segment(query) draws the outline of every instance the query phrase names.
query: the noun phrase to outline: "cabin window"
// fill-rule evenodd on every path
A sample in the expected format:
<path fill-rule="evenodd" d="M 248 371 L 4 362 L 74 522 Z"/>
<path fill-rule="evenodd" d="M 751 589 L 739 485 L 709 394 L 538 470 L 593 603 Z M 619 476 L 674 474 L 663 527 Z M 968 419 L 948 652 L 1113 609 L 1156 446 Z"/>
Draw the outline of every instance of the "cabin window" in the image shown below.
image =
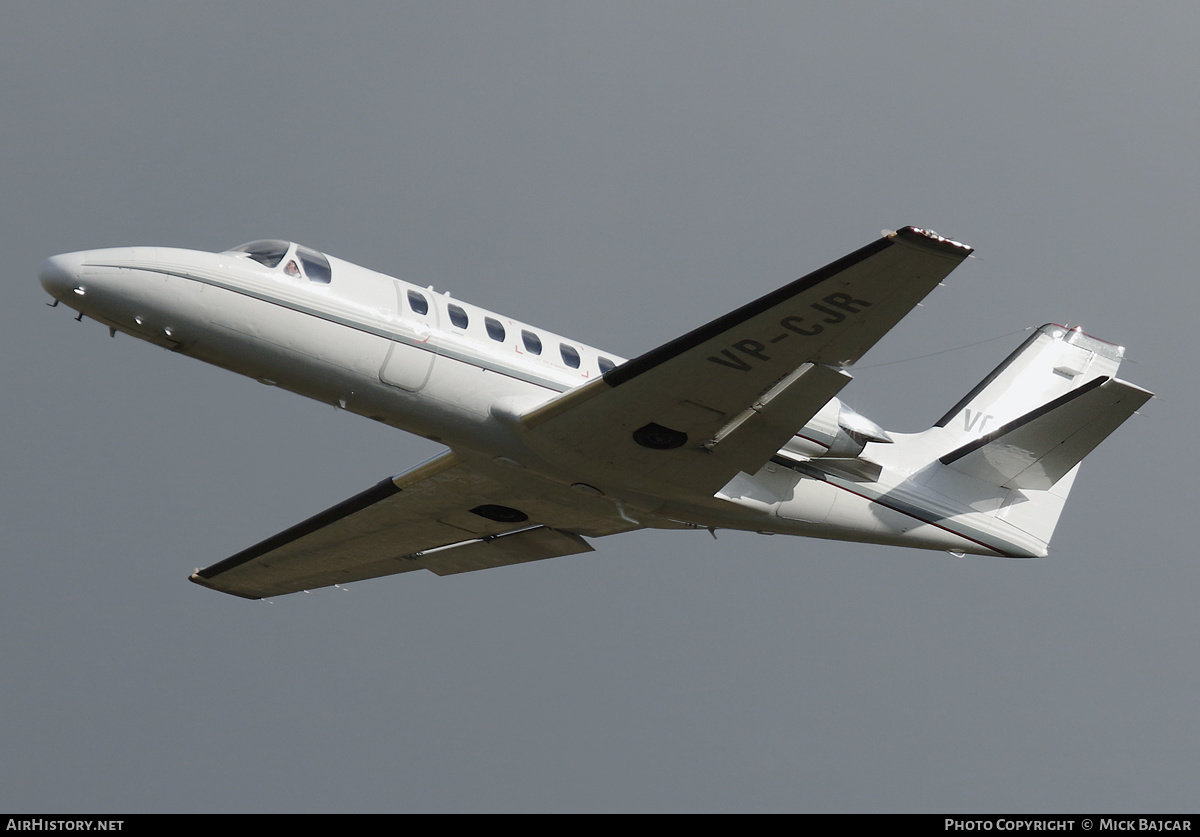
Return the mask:
<path fill-rule="evenodd" d="M 407 294 L 409 304 L 413 312 L 420 315 L 427 315 L 429 308 L 428 300 L 421 294 L 415 291 L 410 290 Z"/>
<path fill-rule="evenodd" d="M 466 329 L 470 320 L 465 310 L 460 306 L 453 304 L 448 304 L 449 319 L 454 326 L 461 329 Z"/>
<path fill-rule="evenodd" d="M 560 353 L 563 361 L 568 367 L 576 369 L 580 367 L 581 360 L 578 351 L 574 348 L 566 344 L 560 344 Z"/>
<path fill-rule="evenodd" d="M 615 363 L 611 360 L 602 356 L 598 358 L 598 365 L 602 374 L 605 374 L 611 371 L 615 368 Z"/>
<path fill-rule="evenodd" d="M 503 325 L 497 319 L 490 317 L 485 317 L 485 324 L 486 330 L 490 338 L 498 342 L 504 342 L 505 338 L 505 330 Z"/>
<path fill-rule="evenodd" d="M 522 339 L 526 350 L 530 353 L 536 355 L 540 355 L 542 350 L 542 343 L 539 337 L 534 333 L 528 330 L 522 330 Z"/>

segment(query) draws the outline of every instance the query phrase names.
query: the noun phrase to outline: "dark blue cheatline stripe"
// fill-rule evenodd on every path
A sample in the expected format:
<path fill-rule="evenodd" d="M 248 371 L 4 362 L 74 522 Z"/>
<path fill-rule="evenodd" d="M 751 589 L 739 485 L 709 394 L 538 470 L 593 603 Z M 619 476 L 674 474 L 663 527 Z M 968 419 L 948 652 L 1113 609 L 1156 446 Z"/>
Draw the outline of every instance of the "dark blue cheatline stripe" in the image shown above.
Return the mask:
<path fill-rule="evenodd" d="M 938 522 L 928 510 L 916 505 L 885 497 L 883 492 L 867 492 L 861 489 L 851 488 L 850 484 L 835 476 L 828 474 L 811 464 L 776 455 L 771 458 L 771 462 L 815 479 L 819 479 L 835 487 L 939 529 L 979 545 L 1004 557 L 1017 558 L 1022 556 L 1012 554 L 981 539 L 987 536 L 974 529 L 968 529 L 975 535 L 969 535 L 958 529 Z"/>
<path fill-rule="evenodd" d="M 979 545 L 1004 557 L 1013 558 L 1024 557 L 1009 553 L 981 539 L 984 535 L 971 528 L 980 537 L 974 537 L 947 525 L 936 522 L 927 515 L 918 513 L 926 511 L 917 506 L 889 499 L 885 499 L 883 494 L 876 496 L 851 488 L 847 485 L 842 483 L 840 479 L 833 477 L 828 480 L 830 484 L 843 490 L 947 532 L 955 536 Z"/>

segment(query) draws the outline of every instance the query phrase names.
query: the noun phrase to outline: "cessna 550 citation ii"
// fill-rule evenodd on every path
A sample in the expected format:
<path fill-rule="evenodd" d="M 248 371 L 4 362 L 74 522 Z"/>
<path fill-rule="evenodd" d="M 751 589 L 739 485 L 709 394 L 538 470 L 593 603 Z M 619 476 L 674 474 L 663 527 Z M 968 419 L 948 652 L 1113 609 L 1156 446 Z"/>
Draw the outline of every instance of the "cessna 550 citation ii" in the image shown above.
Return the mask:
<path fill-rule="evenodd" d="M 443 443 L 445 453 L 191 576 L 200 585 L 253 600 L 422 568 L 445 575 L 593 551 L 587 539 L 645 528 L 727 528 L 1012 557 L 1043 557 L 1081 460 L 1153 394 L 1115 377 L 1124 349 L 1063 325 L 1043 325 L 931 428 L 915 434 L 888 433 L 838 400 L 852 365 L 973 251 L 923 228 L 906 227 L 630 361 L 286 241 L 260 240 L 220 253 L 146 247 L 95 250 L 54 256 L 40 266 L 40 282 L 56 301 L 120 332 Z"/>

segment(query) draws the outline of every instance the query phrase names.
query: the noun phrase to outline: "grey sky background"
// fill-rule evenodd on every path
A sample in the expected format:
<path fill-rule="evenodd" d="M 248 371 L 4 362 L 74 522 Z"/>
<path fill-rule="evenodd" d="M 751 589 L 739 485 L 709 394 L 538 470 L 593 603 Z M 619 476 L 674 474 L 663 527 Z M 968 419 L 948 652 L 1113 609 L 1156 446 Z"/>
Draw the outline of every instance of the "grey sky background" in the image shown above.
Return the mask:
<path fill-rule="evenodd" d="M 0 35 L 0 157 L 6 304 L 0 307 L 4 409 L 0 592 L 0 809 L 51 812 L 234 811 L 661 811 L 1196 812 L 1200 750 L 1196 519 L 1195 227 L 1200 217 L 1195 3 L 239 3 L 7 3 Z M 639 533 L 595 541 L 596 554 L 450 578 L 414 574 L 256 604 L 189 585 L 186 576 L 424 459 L 435 445 L 169 353 L 45 306 L 35 268 L 50 253 L 141 243 L 218 250 L 260 237 L 284 237 L 631 357 L 906 224 L 924 225 L 973 245 L 978 252 L 865 359 L 846 395 L 855 408 L 896 431 L 925 428 L 1020 342 L 1020 329 L 1056 320 L 1130 348 L 1123 376 L 1160 394 L 1086 462 L 1047 560 L 1013 561 L 740 533 Z M 1006 335 L 974 347 L 900 364 L 895 362 Z"/>

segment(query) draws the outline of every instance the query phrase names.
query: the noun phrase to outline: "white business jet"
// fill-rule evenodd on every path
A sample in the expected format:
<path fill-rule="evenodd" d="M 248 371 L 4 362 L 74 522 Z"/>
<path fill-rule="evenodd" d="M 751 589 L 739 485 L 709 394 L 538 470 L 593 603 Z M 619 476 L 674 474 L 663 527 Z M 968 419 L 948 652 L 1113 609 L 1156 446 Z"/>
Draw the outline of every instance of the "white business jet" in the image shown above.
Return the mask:
<path fill-rule="evenodd" d="M 644 528 L 727 528 L 1011 557 L 1043 557 L 1081 460 L 1152 395 L 1115 377 L 1124 349 L 1069 327 L 1043 325 L 930 429 L 914 434 L 889 433 L 837 400 L 852 365 L 973 251 L 926 229 L 906 227 L 631 361 L 286 241 L 259 240 L 221 253 L 147 247 L 95 250 L 54 256 L 40 266 L 40 283 L 59 302 L 117 331 L 443 443 L 445 453 L 191 576 L 192 581 L 222 592 L 257 599 L 419 569 L 445 575 L 593 551 L 587 539 Z"/>

